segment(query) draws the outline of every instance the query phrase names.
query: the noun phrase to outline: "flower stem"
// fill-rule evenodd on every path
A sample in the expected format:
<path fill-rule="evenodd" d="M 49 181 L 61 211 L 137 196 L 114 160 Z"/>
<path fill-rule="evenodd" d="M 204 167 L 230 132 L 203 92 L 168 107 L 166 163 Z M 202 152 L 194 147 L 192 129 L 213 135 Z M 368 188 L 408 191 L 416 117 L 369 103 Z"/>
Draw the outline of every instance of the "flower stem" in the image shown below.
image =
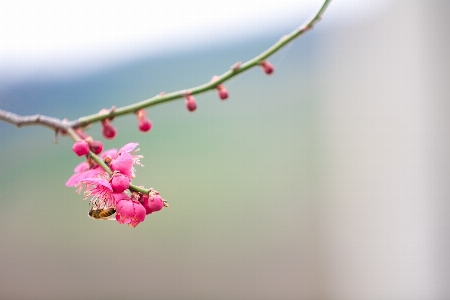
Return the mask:
<path fill-rule="evenodd" d="M 72 122 L 78 126 L 83 127 L 92 123 L 111 118 L 123 115 L 134 113 L 138 110 L 167 102 L 173 100 L 184 98 L 187 92 L 192 95 L 202 93 L 216 88 L 218 84 L 222 83 L 251 68 L 259 65 L 259 63 L 275 53 L 287 44 L 307 31 L 311 30 L 315 24 L 320 20 L 322 15 L 332 0 L 325 0 L 319 11 L 303 24 L 299 27 L 283 37 L 277 42 L 266 50 L 252 59 L 242 64 L 236 68 L 232 68 L 216 78 L 213 82 L 209 82 L 199 86 L 166 94 L 162 95 L 158 95 L 140 102 L 112 110 L 111 110 L 109 114 L 95 114 L 79 118 L 78 120 Z"/>

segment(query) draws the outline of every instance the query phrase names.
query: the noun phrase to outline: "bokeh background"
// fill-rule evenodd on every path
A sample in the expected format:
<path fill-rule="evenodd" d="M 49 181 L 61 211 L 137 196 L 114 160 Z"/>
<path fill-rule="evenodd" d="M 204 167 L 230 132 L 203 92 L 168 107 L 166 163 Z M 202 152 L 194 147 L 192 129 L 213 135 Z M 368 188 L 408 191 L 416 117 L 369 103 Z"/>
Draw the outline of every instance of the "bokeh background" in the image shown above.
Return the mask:
<path fill-rule="evenodd" d="M 54 145 L 52 131 L 39 127 L 16 128 L 0 122 L 0 299 L 409 299 L 450 299 L 450 54 L 448 33 L 450 2 L 441 0 L 355 1 L 334 0 L 316 28 L 269 59 L 277 68 L 270 78 L 256 68 L 226 83 L 231 97 L 225 102 L 219 101 L 214 91 L 197 96 L 198 111 L 189 114 L 180 100 L 149 109 L 154 126 L 150 133 L 139 134 L 134 116 L 117 118 L 114 122 L 119 131 L 116 139 L 105 142 L 105 148 L 120 147 L 131 140 L 139 142 L 145 168 L 138 168 L 135 183 L 158 189 L 171 207 L 149 217 L 135 229 L 109 221 L 94 221 L 86 217 L 89 207 L 82 197 L 63 185 L 80 159 L 71 152 L 72 141 L 63 137 Z M 123 29 L 120 17 L 139 20 L 145 10 L 141 3 L 99 5 L 57 4 L 65 10 L 51 10 L 52 3 L 0 5 L 3 15 L 11 15 L 20 21 L 1 21 L 0 108 L 24 115 L 39 113 L 60 118 L 75 119 L 114 105 L 118 107 L 148 98 L 162 91 L 168 92 L 196 86 L 227 70 L 235 62 L 250 59 L 297 26 L 321 4 L 319 0 L 299 2 L 227 1 L 228 12 L 210 2 L 201 4 L 202 10 L 171 1 L 172 11 L 148 4 L 148 12 L 171 22 L 146 29 L 150 38 L 132 35 L 144 24 Z M 109 26 L 91 28 L 82 21 L 94 19 L 101 11 L 112 19 Z M 42 33 L 39 26 L 54 14 L 59 14 L 61 26 Z M 20 32 L 35 30 L 37 38 L 27 45 L 20 38 Z M 95 38 L 77 44 L 95 28 L 97 35 L 110 37 L 102 44 Z M 54 30 L 66 44 L 46 42 L 38 45 Z M 18 17 L 26 11 L 37 18 L 23 24 Z M 102 138 L 98 124 L 88 130 L 94 138 Z M 270 10 L 243 9 L 244 5 L 263 6 Z M 81 21 L 70 24 L 75 15 Z M 204 15 L 203 23 L 194 23 Z"/>

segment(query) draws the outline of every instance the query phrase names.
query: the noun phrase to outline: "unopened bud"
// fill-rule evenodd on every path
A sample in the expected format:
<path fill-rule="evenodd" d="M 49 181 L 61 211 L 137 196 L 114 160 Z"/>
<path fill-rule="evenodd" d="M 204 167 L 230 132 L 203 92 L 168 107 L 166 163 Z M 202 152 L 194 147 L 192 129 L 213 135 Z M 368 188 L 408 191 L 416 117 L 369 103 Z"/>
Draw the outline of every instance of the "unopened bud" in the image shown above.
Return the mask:
<path fill-rule="evenodd" d="M 131 179 L 127 176 L 119 173 L 114 175 L 113 176 L 111 180 L 111 186 L 115 193 L 120 193 L 124 191 L 129 188 L 130 180 Z"/>
<path fill-rule="evenodd" d="M 263 60 L 265 61 L 261 61 L 260 64 L 266 74 L 270 75 L 271 74 L 274 72 L 274 68 L 272 64 L 267 61 Z"/>
<path fill-rule="evenodd" d="M 107 139 L 110 139 L 114 138 L 117 132 L 117 131 L 113 125 L 111 124 L 110 120 L 106 119 L 101 122 L 102 126 L 102 132 L 103 136 Z"/>
<path fill-rule="evenodd" d="M 89 147 L 91 150 L 93 152 L 98 155 L 99 154 L 102 152 L 103 148 L 103 143 L 100 141 L 94 140 L 89 143 Z"/>
<path fill-rule="evenodd" d="M 150 120 L 146 118 L 147 119 L 139 120 L 138 123 L 138 127 L 141 132 L 145 132 L 149 131 L 152 127 L 152 124 Z"/>
<path fill-rule="evenodd" d="M 197 107 L 196 102 L 194 97 L 190 95 L 187 95 L 186 98 L 185 102 L 187 109 L 191 112 L 195 111 Z"/>
<path fill-rule="evenodd" d="M 226 88 L 222 85 L 218 85 L 217 88 L 218 94 L 220 99 L 222 100 L 226 100 L 228 97 L 228 92 Z"/>
<path fill-rule="evenodd" d="M 85 155 L 89 153 L 89 147 L 86 141 L 82 140 L 80 140 L 75 142 L 72 148 L 73 152 L 79 156 L 81 156 Z"/>
<path fill-rule="evenodd" d="M 141 132 L 145 132 L 149 131 L 152 127 L 152 122 L 146 117 L 147 115 L 146 111 L 143 109 L 141 109 L 135 113 L 138 119 L 138 127 Z"/>

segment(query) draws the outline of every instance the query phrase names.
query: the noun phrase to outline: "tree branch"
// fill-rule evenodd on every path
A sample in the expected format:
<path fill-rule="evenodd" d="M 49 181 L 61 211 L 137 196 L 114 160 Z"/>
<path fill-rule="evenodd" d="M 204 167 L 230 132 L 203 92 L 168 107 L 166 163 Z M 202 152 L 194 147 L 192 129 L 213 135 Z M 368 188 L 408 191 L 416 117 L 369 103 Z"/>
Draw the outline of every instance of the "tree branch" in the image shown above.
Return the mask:
<path fill-rule="evenodd" d="M 199 86 L 170 93 L 166 94 L 161 94 L 145 100 L 124 107 L 112 109 L 108 114 L 102 114 L 98 113 L 80 118 L 69 122 L 50 117 L 40 115 L 28 116 L 22 116 L 6 111 L 0 110 L 0 120 L 1 120 L 19 127 L 24 126 L 38 125 L 50 128 L 54 130 L 62 129 L 83 127 L 95 122 L 137 112 L 140 109 L 147 108 L 159 104 L 174 100 L 183 98 L 188 94 L 193 95 L 205 92 L 214 89 L 220 84 L 253 67 L 257 66 L 263 61 L 275 53 L 287 44 L 296 38 L 311 30 L 316 23 L 321 20 L 322 15 L 332 0 L 325 0 L 319 11 L 303 24 L 292 32 L 284 36 L 277 42 L 266 50 L 252 59 L 242 64 L 238 63 L 234 65 L 227 71 L 212 81 Z"/>

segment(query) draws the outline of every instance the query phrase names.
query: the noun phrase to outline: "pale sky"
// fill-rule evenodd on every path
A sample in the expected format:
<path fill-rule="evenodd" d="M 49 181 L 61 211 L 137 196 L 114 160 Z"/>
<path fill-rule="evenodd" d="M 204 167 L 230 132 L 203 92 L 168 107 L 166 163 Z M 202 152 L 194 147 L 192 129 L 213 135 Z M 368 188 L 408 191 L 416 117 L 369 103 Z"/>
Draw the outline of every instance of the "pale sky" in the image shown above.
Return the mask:
<path fill-rule="evenodd" d="M 0 86 L 31 76 L 55 77 L 60 73 L 83 73 L 90 69 L 125 61 L 139 56 L 158 55 L 168 52 L 181 51 L 201 46 L 203 42 L 212 40 L 218 44 L 241 40 L 251 35 L 262 36 L 269 30 L 286 29 L 286 33 L 298 26 L 321 6 L 323 0 L 265 0 L 213 1 L 197 0 L 187 1 L 165 0 L 163 1 L 52 1 L 0 1 Z M 385 5 L 385 0 L 333 0 L 324 18 L 341 22 L 353 21 L 357 18 L 370 16 Z M 331 22 L 321 22 L 320 26 L 330 26 Z"/>

